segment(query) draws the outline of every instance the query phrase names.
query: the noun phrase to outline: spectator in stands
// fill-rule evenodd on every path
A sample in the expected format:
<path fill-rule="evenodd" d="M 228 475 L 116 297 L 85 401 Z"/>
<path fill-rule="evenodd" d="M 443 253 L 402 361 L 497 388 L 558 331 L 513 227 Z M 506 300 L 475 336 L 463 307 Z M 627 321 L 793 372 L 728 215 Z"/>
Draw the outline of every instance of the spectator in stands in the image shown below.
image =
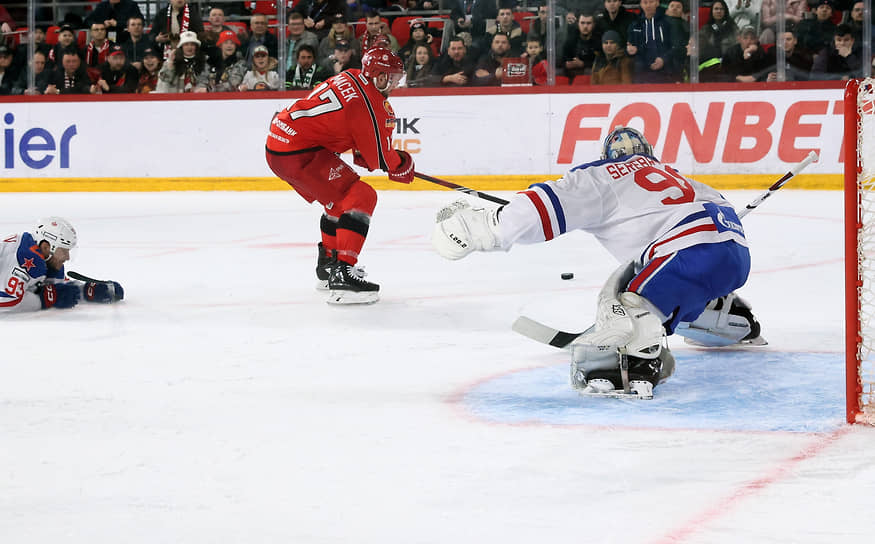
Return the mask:
<path fill-rule="evenodd" d="M 49 53 L 48 60 L 48 68 L 53 69 L 60 66 L 63 54 L 69 52 L 79 55 L 79 50 L 75 41 L 75 30 L 70 25 L 62 25 L 58 31 L 58 41 Z"/>
<path fill-rule="evenodd" d="M 36 95 L 44 94 L 51 74 L 51 70 L 46 69 L 47 63 L 47 57 L 42 51 L 35 51 L 33 61 L 30 65 L 34 71 L 34 86 L 29 88 L 28 85 L 28 69 L 22 70 L 19 74 L 18 80 L 15 84 L 13 90 L 13 94 Z"/>
<path fill-rule="evenodd" d="M 236 33 L 232 30 L 225 30 L 220 35 L 217 42 L 220 55 L 209 60 L 209 76 L 208 91 L 213 92 L 237 92 L 247 70 L 247 65 L 242 56 L 238 51 L 240 43 Z"/>
<path fill-rule="evenodd" d="M 724 54 L 722 62 L 724 74 L 733 81 L 746 83 L 765 80 L 769 71 L 775 68 L 758 42 L 758 33 L 754 27 L 748 26 L 741 30 L 738 36 L 737 43 Z"/>
<path fill-rule="evenodd" d="M 347 23 L 346 17 L 339 15 L 332 16 L 331 28 L 327 36 L 320 41 L 317 53 L 317 59 L 326 59 L 333 54 L 337 41 L 342 40 L 349 42 L 350 46 L 356 57 L 361 57 L 361 42 L 355 37 L 355 33 Z"/>
<path fill-rule="evenodd" d="M 148 49 L 154 49 L 154 45 L 149 36 L 145 34 L 143 17 L 139 16 L 131 16 L 127 22 L 127 28 L 128 40 L 122 44 L 127 61 L 139 71 L 142 67 L 142 63 L 144 52 Z"/>
<path fill-rule="evenodd" d="M 836 26 L 831 20 L 833 13 L 832 0 L 819 0 L 815 12 L 815 18 L 803 20 L 799 25 L 799 33 L 800 45 L 815 55 L 822 50 L 830 47 L 833 43 Z"/>
<path fill-rule="evenodd" d="M 103 22 L 95 22 L 91 24 L 89 41 L 81 53 L 86 70 L 93 79 L 99 75 L 99 67 L 106 62 L 110 48 L 115 44 L 107 38 L 107 29 Z"/>
<path fill-rule="evenodd" d="M 526 39 L 526 48 L 521 57 L 528 61 L 530 68 L 542 61 L 546 59 L 546 54 L 542 42 L 532 35 Z"/>
<path fill-rule="evenodd" d="M 426 26 L 424 22 L 417 20 L 413 20 L 410 24 L 410 35 L 407 43 L 399 49 L 398 54 L 405 66 L 407 66 L 416 46 L 423 45 L 430 46 L 433 40 L 433 36 L 427 32 Z"/>
<path fill-rule="evenodd" d="M 324 68 L 333 76 L 338 74 L 342 71 L 350 69 L 361 69 L 361 62 L 355 52 L 352 48 L 350 42 L 344 39 L 340 39 L 335 42 L 334 51 L 326 60 L 323 64 Z"/>
<path fill-rule="evenodd" d="M 576 28 L 579 21 L 579 16 L 584 13 L 593 14 L 603 5 L 603 0 L 559 0 L 558 4 L 562 6 L 565 10 L 565 16 L 568 29 L 568 33 L 572 33 Z"/>
<path fill-rule="evenodd" d="M 99 79 L 92 85 L 90 90 L 91 94 L 99 94 L 108 93 L 112 94 L 125 93 L 136 93 L 139 81 L 139 74 L 136 68 L 127 63 L 123 47 L 115 43 L 110 49 L 106 62 L 101 65 Z"/>
<path fill-rule="evenodd" d="M 399 45 L 397 39 L 392 35 L 387 26 L 378 13 L 366 15 L 366 30 L 361 39 L 361 45 L 360 49 L 363 53 L 376 45 L 378 41 L 384 39 L 379 37 L 381 36 L 388 39 L 389 43 L 388 48 L 395 52 L 399 51 Z"/>
<path fill-rule="evenodd" d="M 601 54 L 601 44 L 594 32 L 594 18 L 591 14 L 583 13 L 579 17 L 576 31 L 570 32 L 563 47 L 561 57 L 561 64 L 565 69 L 565 75 L 571 79 L 579 75 L 590 75 L 597 54 Z M 649 0 L 655 2 L 659 0 Z"/>
<path fill-rule="evenodd" d="M 510 56 L 510 39 L 506 34 L 499 32 L 493 35 L 489 52 L 482 56 L 475 68 L 472 84 L 476 86 L 494 86 L 501 85 L 501 81 L 503 77 L 502 60 Z"/>
<path fill-rule="evenodd" d="M 538 40 L 542 45 L 546 43 L 547 35 L 547 15 L 548 9 L 546 4 L 542 1 L 538 7 L 538 11 L 537 18 L 530 22 L 529 29 L 526 37 L 527 41 L 531 38 Z M 562 17 L 555 17 L 554 22 L 556 41 L 557 45 L 565 43 L 567 26 L 563 22 Z M 620 5 L 620 0 L 611 0 L 616 2 Z"/>
<path fill-rule="evenodd" d="M 204 31 L 199 37 L 202 43 L 201 50 L 210 58 L 216 58 L 221 54 L 218 50 L 217 42 L 221 33 L 226 30 L 234 30 L 226 24 L 225 13 L 223 8 L 219 6 L 215 6 L 210 9 L 207 20 L 204 24 Z"/>
<path fill-rule="evenodd" d="M 611 29 L 619 34 L 621 42 L 625 44 L 628 37 L 627 33 L 629 28 L 637 19 L 636 15 L 626 10 L 622 4 L 622 0 L 604 0 L 603 7 L 595 16 L 596 32 L 599 36 Z"/>
<path fill-rule="evenodd" d="M 316 63 L 316 51 L 311 45 L 302 45 L 298 47 L 297 56 L 297 65 L 294 71 L 287 73 L 286 89 L 291 89 L 304 90 L 311 89 L 328 79 L 331 75 L 326 69 Z"/>
<path fill-rule="evenodd" d="M 690 34 L 689 29 L 688 13 L 685 13 L 685 8 L 682 0 L 669 0 L 665 13 L 665 17 L 669 24 L 671 33 L 671 63 L 675 71 L 681 71 L 686 58 L 686 47 L 689 41 Z"/>
<path fill-rule="evenodd" d="M 150 34 L 154 43 L 163 48 L 166 54 L 175 54 L 182 33 L 191 31 L 197 34 L 203 33 L 204 29 L 199 10 L 184 0 L 170 0 L 166 9 L 159 10 L 155 16 Z"/>
<path fill-rule="evenodd" d="M 763 44 L 774 44 L 776 39 L 776 24 L 778 12 L 778 0 L 762 0 L 761 19 L 761 23 L 762 29 L 759 41 Z M 785 27 L 796 26 L 802 21 L 807 10 L 806 0 L 786 0 L 785 5 Z"/>
<path fill-rule="evenodd" d="M 12 32 L 15 30 L 16 26 L 14 18 L 10 15 L 6 8 L 0 5 L 0 44 L 9 46 L 10 44 Z"/>
<path fill-rule="evenodd" d="M 724 0 L 715 0 L 711 6 L 708 21 L 700 30 L 699 50 L 699 59 L 722 58 L 724 54 L 737 43 L 738 29 L 733 19 L 728 16 L 728 8 Z"/>
<path fill-rule="evenodd" d="M 316 34 L 306 29 L 303 15 L 299 12 L 293 11 L 288 14 L 287 23 L 287 36 L 286 41 L 287 45 L 286 66 L 287 71 L 293 70 L 296 65 L 296 48 L 305 44 L 309 45 L 318 51 L 319 44 L 319 39 Z M 333 30 L 329 30 L 330 35 Z"/>
<path fill-rule="evenodd" d="M 158 85 L 155 92 L 162 93 L 199 93 L 206 92 L 210 73 L 206 58 L 200 49 L 201 43 L 198 39 L 196 33 L 192 31 L 186 31 L 181 34 L 178 41 L 177 48 L 172 50 L 160 70 L 158 76 Z"/>
<path fill-rule="evenodd" d="M 406 87 L 425 87 L 434 85 L 435 77 L 431 74 L 435 64 L 432 48 L 429 45 L 420 43 L 415 48 L 410 56 L 406 66 Z"/>
<path fill-rule="evenodd" d="M 753 27 L 759 36 L 761 29 L 761 19 L 763 0 L 728 0 L 728 8 L 729 16 L 735 23 L 737 28 Z"/>
<path fill-rule="evenodd" d="M 449 0 L 451 12 L 450 18 L 454 21 L 454 35 L 466 33 L 470 36 L 473 42 L 479 42 L 481 38 L 485 35 L 486 21 L 491 19 L 495 19 L 497 15 L 497 2 L 494 0 Z"/>
<path fill-rule="evenodd" d="M 667 83 L 679 80 L 678 68 L 672 64 L 672 38 L 669 24 L 664 15 L 658 12 L 659 0 L 640 0 L 641 15 L 629 28 L 628 35 L 627 54 L 634 60 L 634 79 L 636 83 Z"/>
<path fill-rule="evenodd" d="M 326 36 L 329 30 L 333 16 L 337 14 L 346 15 L 346 2 L 343 0 L 300 0 L 294 8 L 294 10 L 300 12 L 304 17 L 304 23 L 307 30 L 315 33 L 320 40 Z"/>
<path fill-rule="evenodd" d="M 813 62 L 811 54 L 798 45 L 798 40 L 795 28 L 791 24 L 783 35 L 783 39 L 785 54 L 785 81 L 808 81 Z M 776 48 L 772 48 L 768 53 L 771 60 L 769 64 L 776 64 L 777 60 L 777 53 Z M 776 70 L 769 73 L 766 80 L 772 82 L 778 81 L 778 74 Z"/>
<path fill-rule="evenodd" d="M 142 65 L 139 76 L 137 92 L 142 94 L 155 93 L 158 85 L 158 75 L 162 65 L 162 59 L 157 50 L 152 48 L 147 48 L 143 53 Z"/>
<path fill-rule="evenodd" d="M 848 24 L 840 24 L 835 28 L 833 44 L 829 47 L 822 49 L 814 58 L 811 74 L 811 80 L 845 80 L 862 77 L 862 58 L 861 51 L 853 35 L 853 30 Z"/>
<path fill-rule="evenodd" d="M 607 30 L 602 37 L 602 47 L 603 55 L 599 55 L 595 61 L 591 78 L 591 85 L 608 85 L 631 84 L 633 80 L 633 61 L 625 53 L 625 45 L 619 33 L 613 30 Z"/>
<path fill-rule="evenodd" d="M 728 77 L 723 73 L 722 62 L 722 56 L 714 57 L 702 57 L 700 54 L 698 69 L 698 82 L 703 83 L 724 82 L 728 81 Z M 691 51 L 695 37 L 691 36 L 686 47 L 686 56 L 683 71 L 683 81 L 692 81 L 690 74 L 691 56 Z M 712 53 L 717 51 L 712 49 Z"/>
<path fill-rule="evenodd" d="M 90 27 L 94 22 L 103 23 L 107 31 L 107 38 L 116 43 L 123 43 L 128 40 L 127 30 L 128 22 L 131 17 L 138 17 L 142 20 L 143 16 L 137 4 L 134 0 L 103 0 L 84 18 L 84 25 Z"/>
<path fill-rule="evenodd" d="M 510 45 L 508 56 L 515 57 L 520 55 L 524 48 L 524 34 L 520 25 L 513 17 L 513 11 L 511 7 L 504 5 L 498 9 L 494 25 L 487 24 L 485 40 L 486 38 L 486 43 L 492 44 L 494 36 L 498 33 L 505 34 L 508 38 Z"/>
<path fill-rule="evenodd" d="M 248 38 L 244 38 L 243 49 L 243 53 L 246 59 L 247 63 L 251 64 L 253 50 L 260 45 L 264 45 L 268 50 L 270 56 L 276 58 L 278 53 L 278 42 L 276 36 L 268 32 L 268 22 L 266 14 L 254 14 L 250 20 L 250 33 Z"/>
<path fill-rule="evenodd" d="M 5 43 L 0 42 L 0 95 L 9 95 L 13 94 L 13 89 L 17 81 L 18 77 L 12 70 L 13 52 Z"/>
<path fill-rule="evenodd" d="M 81 58 L 78 53 L 71 51 L 65 51 L 60 60 L 61 66 L 53 71 L 50 77 L 45 92 L 46 95 L 68 94 L 89 94 L 90 90 L 91 82 L 82 64 Z"/>
<path fill-rule="evenodd" d="M 863 33 L 864 3 L 860 0 L 853 3 L 851 9 L 846 11 L 842 21 L 851 27 L 855 40 L 855 42 L 858 46 L 862 45 Z M 872 28 L 872 35 L 875 39 L 875 25 L 872 25 L 872 20 L 869 24 Z M 875 19 L 875 8 L 873 8 L 872 18 Z"/>
<path fill-rule="evenodd" d="M 282 87 L 282 82 L 278 74 L 275 69 L 278 65 L 278 61 L 270 57 L 267 48 L 263 46 L 258 46 L 253 53 L 253 63 L 250 69 L 245 74 L 242 82 L 239 87 L 239 91 L 255 91 L 278 90 Z"/>
<path fill-rule="evenodd" d="M 448 47 L 447 52 L 439 58 L 434 67 L 433 74 L 440 85 L 447 86 L 467 86 L 473 77 L 474 67 L 474 63 L 469 57 L 467 53 L 467 48 L 462 37 L 456 36 L 451 38 Z"/>

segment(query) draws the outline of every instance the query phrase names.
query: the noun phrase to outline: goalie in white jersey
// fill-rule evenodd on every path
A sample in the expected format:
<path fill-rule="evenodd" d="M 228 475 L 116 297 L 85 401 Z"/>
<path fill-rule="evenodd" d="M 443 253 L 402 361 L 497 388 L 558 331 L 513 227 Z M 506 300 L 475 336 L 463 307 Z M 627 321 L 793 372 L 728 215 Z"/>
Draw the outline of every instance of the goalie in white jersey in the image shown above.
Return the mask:
<path fill-rule="evenodd" d="M 440 212 L 433 239 L 437 251 L 446 258 L 459 259 L 473 251 L 509 250 L 514 243 L 539 243 L 576 229 L 591 232 L 622 265 L 609 279 L 599 296 L 596 323 L 572 343 L 571 384 L 585 394 L 630 394 L 646 398 L 652 397 L 652 387 L 672 374 L 675 362 L 663 340 L 666 334 L 678 333 L 699 346 L 723 346 L 738 343 L 765 344 L 749 306 L 732 292 L 746 283 L 750 268 L 750 256 L 741 222 L 731 204 L 713 188 L 685 177 L 653 157 L 652 147 L 637 130 L 619 126 L 607 136 L 601 160 L 575 167 L 558 180 L 538 183 L 515 195 L 507 205 L 494 209 L 471 208 L 466 202 L 457 202 Z"/>
<path fill-rule="evenodd" d="M 35 229 L 5 236 L 0 242 L 0 313 L 30 311 L 53 308 L 61 309 L 72 308 L 81 300 L 100 303 L 112 303 L 123 299 L 124 292 L 119 282 L 94 280 L 76 281 L 67 279 L 64 265 L 70 258 L 70 252 L 77 246 L 77 233 L 68 220 L 58 217 L 49 217 L 39 221 Z"/>

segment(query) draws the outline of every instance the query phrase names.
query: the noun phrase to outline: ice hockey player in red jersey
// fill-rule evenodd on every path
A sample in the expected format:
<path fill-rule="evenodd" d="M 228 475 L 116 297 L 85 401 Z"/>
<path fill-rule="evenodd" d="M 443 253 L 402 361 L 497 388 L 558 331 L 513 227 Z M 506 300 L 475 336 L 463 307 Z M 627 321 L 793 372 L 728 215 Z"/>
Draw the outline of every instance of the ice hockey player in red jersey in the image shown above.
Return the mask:
<path fill-rule="evenodd" d="M 320 223 L 322 241 L 319 245 L 316 273 L 319 283 L 316 288 L 330 290 L 328 302 L 334 304 L 375 303 L 379 297 L 379 285 L 365 280 L 363 269 L 357 265 L 377 200 L 377 192 L 338 156 L 351 148 L 355 164 L 371 171 L 378 169 L 386 171 L 390 180 L 408 184 L 413 180 L 414 164 L 408 152 L 392 149 L 392 136 L 395 126 L 395 114 L 387 98 L 397 86 L 403 74 L 403 62 L 389 49 L 377 47 L 366 52 L 362 59 L 362 69 L 345 70 L 317 87 L 306 97 L 273 116 L 266 145 L 266 161 L 274 173 L 289 184 L 308 202 L 318 201 L 325 208 Z"/>

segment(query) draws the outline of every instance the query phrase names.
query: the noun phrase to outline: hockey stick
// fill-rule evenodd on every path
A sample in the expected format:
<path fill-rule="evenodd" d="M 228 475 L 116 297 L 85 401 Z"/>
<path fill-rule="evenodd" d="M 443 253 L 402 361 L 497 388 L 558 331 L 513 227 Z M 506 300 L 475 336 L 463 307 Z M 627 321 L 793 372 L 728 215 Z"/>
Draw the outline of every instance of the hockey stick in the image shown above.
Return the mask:
<path fill-rule="evenodd" d="M 73 279 L 86 282 L 107 283 L 111 283 L 107 281 L 95 279 L 78 273 L 73 271 L 68 271 L 67 276 Z"/>
<path fill-rule="evenodd" d="M 506 200 L 486 193 L 481 192 L 438 178 L 417 172 L 414 172 L 414 176 L 423 180 L 455 190 L 489 201 L 502 205 L 510 203 Z"/>
<path fill-rule="evenodd" d="M 67 271 L 66 275 L 70 278 L 88 283 L 101 283 L 107 285 L 111 296 L 111 302 L 116 302 L 123 299 L 124 294 L 122 290 L 120 295 L 116 290 L 116 283 L 109 280 L 100 280 L 89 277 L 73 271 Z"/>
<path fill-rule="evenodd" d="M 579 332 L 568 332 L 559 330 L 524 316 L 519 316 L 512 326 L 512 330 L 533 340 L 559 348 L 565 348 L 587 331 Z M 791 179 L 797 175 L 812 162 L 818 159 L 817 152 L 811 151 L 807 157 L 779 179 L 765 192 L 749 204 L 737 215 L 740 219 L 756 208 L 765 200 L 782 187 Z"/>
<path fill-rule="evenodd" d="M 765 200 L 782 187 L 791 179 L 797 175 L 812 162 L 818 159 L 818 155 L 815 151 L 811 151 L 807 157 L 773 184 L 768 190 L 746 206 L 737 216 L 741 219 L 758 206 Z"/>

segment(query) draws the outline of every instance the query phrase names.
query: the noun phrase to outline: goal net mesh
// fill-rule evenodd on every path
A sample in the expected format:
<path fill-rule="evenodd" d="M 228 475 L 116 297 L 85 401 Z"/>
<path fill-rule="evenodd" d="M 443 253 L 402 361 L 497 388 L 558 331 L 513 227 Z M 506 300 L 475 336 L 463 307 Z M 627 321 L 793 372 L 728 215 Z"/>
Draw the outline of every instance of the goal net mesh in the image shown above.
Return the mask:
<path fill-rule="evenodd" d="M 870 78 L 860 82 L 857 98 L 857 118 L 858 122 L 856 147 L 858 167 L 857 183 L 858 201 L 858 212 L 861 220 L 857 232 L 857 252 L 859 281 L 858 292 L 858 307 L 861 338 L 858 342 L 858 377 L 861 390 L 859 397 L 861 415 L 856 416 L 859 421 L 875 425 L 875 79 Z"/>

